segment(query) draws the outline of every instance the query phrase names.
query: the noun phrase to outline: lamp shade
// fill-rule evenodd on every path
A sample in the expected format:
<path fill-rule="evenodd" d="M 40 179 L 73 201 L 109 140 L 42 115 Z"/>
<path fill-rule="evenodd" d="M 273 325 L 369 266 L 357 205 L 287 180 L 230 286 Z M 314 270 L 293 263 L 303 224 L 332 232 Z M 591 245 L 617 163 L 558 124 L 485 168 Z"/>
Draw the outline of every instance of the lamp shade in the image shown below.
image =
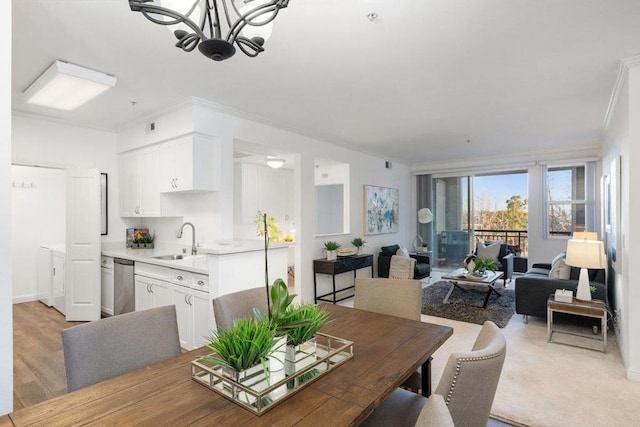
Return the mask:
<path fill-rule="evenodd" d="M 573 239 L 595 240 L 598 240 L 598 237 L 597 232 L 580 231 L 580 232 L 577 231 L 573 233 Z"/>
<path fill-rule="evenodd" d="M 422 208 L 418 210 L 418 222 L 422 224 L 426 224 L 431 222 L 433 219 L 433 215 L 430 209 L 428 208 Z"/>
<path fill-rule="evenodd" d="M 592 240 L 570 239 L 567 244 L 566 259 L 566 264 L 577 267 L 597 269 L 604 268 L 606 264 L 604 249 L 604 245 L 602 241 Z"/>

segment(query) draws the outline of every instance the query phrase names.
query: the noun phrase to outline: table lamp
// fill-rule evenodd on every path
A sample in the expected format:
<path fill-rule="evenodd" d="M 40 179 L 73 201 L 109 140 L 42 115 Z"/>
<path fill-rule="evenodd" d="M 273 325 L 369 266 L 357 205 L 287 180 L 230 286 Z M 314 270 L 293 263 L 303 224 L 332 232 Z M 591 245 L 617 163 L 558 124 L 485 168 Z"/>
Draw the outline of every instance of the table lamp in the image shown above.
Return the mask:
<path fill-rule="evenodd" d="M 570 239 L 567 244 L 566 257 L 566 264 L 571 266 L 580 267 L 580 273 L 576 295 L 576 299 L 590 301 L 591 299 L 591 293 L 587 268 L 600 269 L 605 267 L 605 262 L 604 245 L 602 241 L 582 239 Z"/>

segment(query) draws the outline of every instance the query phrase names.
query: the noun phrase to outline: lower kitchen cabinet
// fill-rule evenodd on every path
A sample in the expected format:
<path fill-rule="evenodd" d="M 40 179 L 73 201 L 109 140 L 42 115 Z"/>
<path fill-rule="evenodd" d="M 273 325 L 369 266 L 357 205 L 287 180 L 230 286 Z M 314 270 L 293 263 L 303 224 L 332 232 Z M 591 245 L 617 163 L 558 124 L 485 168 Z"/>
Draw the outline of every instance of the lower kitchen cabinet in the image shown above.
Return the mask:
<path fill-rule="evenodd" d="M 212 332 L 208 329 L 209 301 L 208 292 L 200 291 L 178 285 L 173 285 L 173 300 L 176 307 L 177 318 L 180 341 L 181 346 L 186 349 L 192 349 L 203 346 L 208 341 L 207 338 Z"/>
<path fill-rule="evenodd" d="M 137 275 L 135 277 L 135 311 L 139 311 L 152 308 L 173 304 L 172 283 Z"/>
<path fill-rule="evenodd" d="M 103 314 L 111 316 L 114 314 L 114 269 L 113 258 L 102 256 L 101 269 L 101 310 Z"/>

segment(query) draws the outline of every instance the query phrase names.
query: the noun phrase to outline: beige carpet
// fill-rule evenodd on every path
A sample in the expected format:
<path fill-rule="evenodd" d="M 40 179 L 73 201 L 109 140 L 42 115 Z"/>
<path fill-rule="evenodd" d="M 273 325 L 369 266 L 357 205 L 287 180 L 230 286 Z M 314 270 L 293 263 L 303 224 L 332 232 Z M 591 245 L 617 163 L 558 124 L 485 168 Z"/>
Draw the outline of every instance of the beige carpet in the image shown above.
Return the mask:
<path fill-rule="evenodd" d="M 523 324 L 521 315 L 515 315 L 503 330 L 507 339 L 507 356 L 492 410 L 492 414 L 532 426 L 640 426 L 640 382 L 632 382 L 625 379 L 620 355 L 615 338 L 611 333 L 606 353 L 547 342 L 546 322 L 542 319 L 530 318 L 529 324 Z M 470 349 L 480 326 L 441 318 L 422 315 L 423 321 L 454 327 L 454 335 L 434 354 L 432 378 L 434 387 L 439 380 L 449 354 L 454 351 Z"/>

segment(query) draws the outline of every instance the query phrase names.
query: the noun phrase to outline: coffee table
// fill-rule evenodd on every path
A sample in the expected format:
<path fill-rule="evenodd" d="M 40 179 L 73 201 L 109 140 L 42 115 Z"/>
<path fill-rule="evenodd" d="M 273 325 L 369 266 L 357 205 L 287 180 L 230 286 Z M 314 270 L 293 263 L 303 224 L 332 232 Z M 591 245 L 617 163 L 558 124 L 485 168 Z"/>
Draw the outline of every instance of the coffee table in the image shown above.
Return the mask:
<path fill-rule="evenodd" d="M 486 286 L 488 289 L 482 308 L 486 308 L 487 304 L 492 293 L 495 293 L 498 297 L 502 295 L 495 287 L 495 282 L 503 276 L 503 272 L 499 271 L 496 272 L 488 271 L 485 277 L 480 277 L 470 274 L 462 267 L 442 276 L 442 279 L 450 282 L 451 286 L 443 301 L 444 304 L 448 303 L 449 298 L 451 294 L 456 287 L 465 292 L 468 291 L 459 285 L 464 284 L 469 284 Z"/>

